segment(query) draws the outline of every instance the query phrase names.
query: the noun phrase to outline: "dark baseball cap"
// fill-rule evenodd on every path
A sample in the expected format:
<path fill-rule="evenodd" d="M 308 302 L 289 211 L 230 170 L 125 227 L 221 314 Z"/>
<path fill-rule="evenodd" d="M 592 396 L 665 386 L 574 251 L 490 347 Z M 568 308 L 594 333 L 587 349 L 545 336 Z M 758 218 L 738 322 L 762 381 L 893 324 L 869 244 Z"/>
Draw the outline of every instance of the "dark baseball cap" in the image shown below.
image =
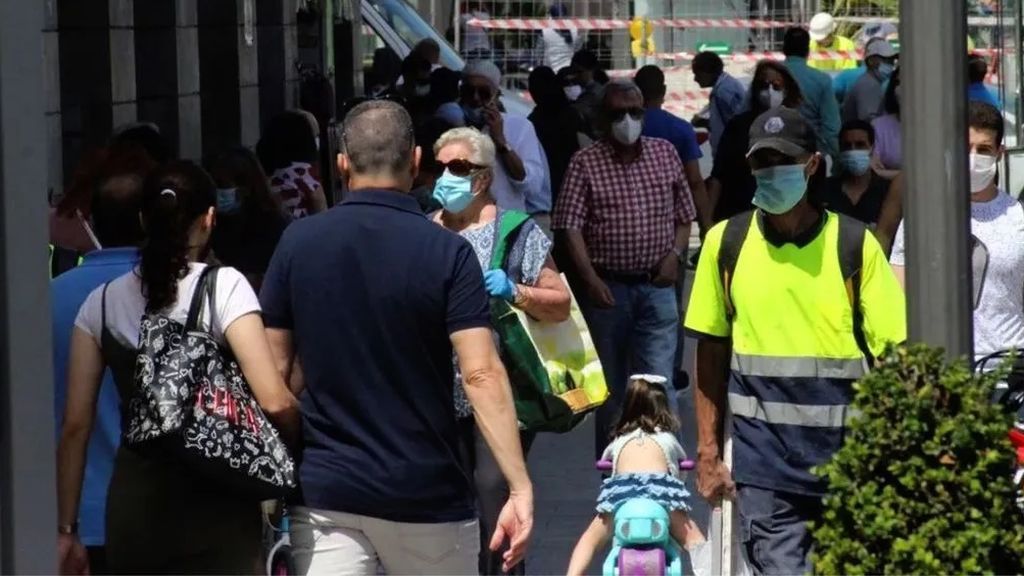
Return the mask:
<path fill-rule="evenodd" d="M 764 112 L 753 121 L 749 132 L 750 148 L 747 154 L 749 156 L 760 149 L 772 149 L 788 156 L 799 157 L 816 152 L 816 134 L 814 130 L 798 111 L 785 107 L 780 106 Z"/>

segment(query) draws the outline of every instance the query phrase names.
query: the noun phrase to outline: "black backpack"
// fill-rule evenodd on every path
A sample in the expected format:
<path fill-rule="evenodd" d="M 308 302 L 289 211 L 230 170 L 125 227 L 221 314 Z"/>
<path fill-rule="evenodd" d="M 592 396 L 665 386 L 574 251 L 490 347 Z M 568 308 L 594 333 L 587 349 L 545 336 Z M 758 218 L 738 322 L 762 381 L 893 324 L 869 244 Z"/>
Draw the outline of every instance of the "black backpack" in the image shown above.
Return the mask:
<path fill-rule="evenodd" d="M 866 229 L 864 224 L 852 218 L 839 214 L 833 214 L 829 217 L 839 217 L 838 255 L 840 266 L 852 312 L 854 337 L 859 348 L 870 365 L 875 361 L 868 345 L 863 330 L 863 318 L 860 295 L 863 254 L 863 245 Z M 735 315 L 735 307 L 731 297 L 731 284 L 740 253 L 747 236 L 755 211 L 749 211 L 727 219 L 718 255 L 719 272 L 722 285 L 727 317 L 731 322 Z"/>

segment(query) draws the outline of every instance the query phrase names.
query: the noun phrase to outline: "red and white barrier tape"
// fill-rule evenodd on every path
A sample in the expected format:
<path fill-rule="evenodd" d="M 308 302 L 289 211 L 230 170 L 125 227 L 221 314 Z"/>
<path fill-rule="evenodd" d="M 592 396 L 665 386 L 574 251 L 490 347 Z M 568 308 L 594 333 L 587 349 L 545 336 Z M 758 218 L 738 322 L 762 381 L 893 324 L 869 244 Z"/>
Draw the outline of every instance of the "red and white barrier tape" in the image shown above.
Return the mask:
<path fill-rule="evenodd" d="M 467 22 L 468 26 L 489 29 L 518 30 L 535 30 L 554 29 L 569 30 L 573 29 L 586 30 L 602 30 L 625 29 L 630 27 L 633 20 L 593 18 L 564 18 L 560 19 L 542 18 L 492 19 L 484 20 L 473 18 Z M 671 28 L 723 28 L 746 29 L 785 28 L 799 24 L 788 22 L 741 19 L 685 19 L 653 18 L 647 20 L 652 26 Z"/>
<path fill-rule="evenodd" d="M 767 52 L 746 52 L 720 55 L 723 60 L 730 60 L 734 62 L 755 62 L 763 59 L 782 60 L 786 58 L 782 52 Z M 863 49 L 853 51 L 820 51 L 809 54 L 808 60 L 844 60 L 848 59 L 859 60 L 863 58 Z M 684 52 L 680 53 L 667 53 L 655 54 L 656 58 L 667 60 L 692 60 L 697 54 L 693 52 Z M 1002 51 L 998 49 L 975 49 L 972 53 L 985 56 L 998 55 Z"/>

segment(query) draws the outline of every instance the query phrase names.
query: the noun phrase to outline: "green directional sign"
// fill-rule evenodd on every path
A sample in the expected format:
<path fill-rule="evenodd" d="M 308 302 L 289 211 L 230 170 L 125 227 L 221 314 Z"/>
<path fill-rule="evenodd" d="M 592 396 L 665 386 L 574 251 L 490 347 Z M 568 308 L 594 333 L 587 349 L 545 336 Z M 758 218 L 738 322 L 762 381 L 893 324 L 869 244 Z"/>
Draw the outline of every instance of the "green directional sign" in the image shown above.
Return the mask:
<path fill-rule="evenodd" d="M 718 54 L 730 54 L 732 50 L 731 44 L 724 42 L 702 42 L 697 44 L 696 48 L 697 52 L 709 51 Z"/>

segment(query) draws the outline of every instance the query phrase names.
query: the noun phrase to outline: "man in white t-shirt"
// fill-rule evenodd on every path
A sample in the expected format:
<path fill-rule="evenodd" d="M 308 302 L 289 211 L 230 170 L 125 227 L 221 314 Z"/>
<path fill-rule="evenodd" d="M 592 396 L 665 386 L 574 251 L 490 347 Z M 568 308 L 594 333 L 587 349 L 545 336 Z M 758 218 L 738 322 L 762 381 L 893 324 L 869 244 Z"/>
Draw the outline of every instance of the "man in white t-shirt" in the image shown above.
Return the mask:
<path fill-rule="evenodd" d="M 969 128 L 971 203 L 971 233 L 987 254 L 987 265 L 983 271 L 976 269 L 975 274 L 980 274 L 980 296 L 976 298 L 973 316 L 974 330 L 974 353 L 976 359 L 1001 350 L 1024 347 L 1024 206 L 997 186 L 997 165 L 1004 151 L 1002 143 L 1004 129 L 1003 118 L 996 108 L 982 102 L 970 102 L 969 107 Z M 904 281 L 905 256 L 903 227 L 902 222 L 896 236 L 890 261 L 900 281 Z M 979 285 L 979 279 L 975 277 L 975 286 Z"/>

